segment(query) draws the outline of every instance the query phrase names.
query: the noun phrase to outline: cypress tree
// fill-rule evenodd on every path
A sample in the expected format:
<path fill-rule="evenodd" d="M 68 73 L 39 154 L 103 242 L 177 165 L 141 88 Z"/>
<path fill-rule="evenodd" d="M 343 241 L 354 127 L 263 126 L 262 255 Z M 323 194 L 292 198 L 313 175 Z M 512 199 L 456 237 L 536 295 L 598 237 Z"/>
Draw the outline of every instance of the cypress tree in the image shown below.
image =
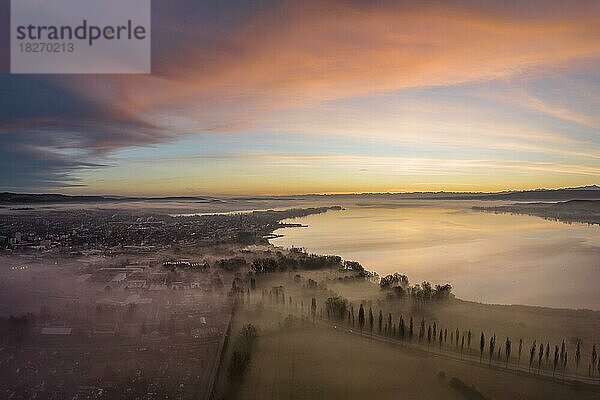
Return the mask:
<path fill-rule="evenodd" d="M 577 344 L 575 356 L 576 366 L 576 376 L 577 376 L 581 355 L 580 342 L 578 339 Z"/>
<path fill-rule="evenodd" d="M 480 341 L 480 364 L 482 361 L 482 357 L 485 345 L 485 337 L 483 332 L 481 332 Z"/>
<path fill-rule="evenodd" d="M 538 360 L 538 373 L 540 372 L 542 357 L 543 359 L 544 349 L 543 343 L 540 343 L 539 353 Z"/>
<path fill-rule="evenodd" d="M 559 359 L 559 349 L 557 345 L 555 345 L 554 359 L 553 368 L 553 375 L 554 377 L 555 373 Z"/>
<path fill-rule="evenodd" d="M 507 336 L 505 344 L 506 362 L 506 367 L 508 367 L 508 364 L 511 352 L 511 341 Z"/>
<path fill-rule="evenodd" d="M 404 339 L 405 333 L 405 324 L 403 318 L 403 316 L 401 315 L 399 324 L 399 328 L 400 332 L 399 333 L 401 338 Z"/>
<path fill-rule="evenodd" d="M 432 329 L 431 325 L 428 325 L 427 336 L 428 344 L 428 348 L 431 343 L 432 337 Z"/>
<path fill-rule="evenodd" d="M 362 334 L 365 323 L 365 314 L 364 309 L 362 303 L 360 305 L 358 317 L 359 323 L 359 325 L 361 336 Z"/>

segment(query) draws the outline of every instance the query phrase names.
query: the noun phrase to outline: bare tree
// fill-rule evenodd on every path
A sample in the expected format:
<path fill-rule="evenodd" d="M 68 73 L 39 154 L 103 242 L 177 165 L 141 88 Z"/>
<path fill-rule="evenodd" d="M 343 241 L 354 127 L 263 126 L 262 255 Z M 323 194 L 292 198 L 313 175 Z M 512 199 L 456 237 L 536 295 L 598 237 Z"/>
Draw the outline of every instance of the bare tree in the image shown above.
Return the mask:
<path fill-rule="evenodd" d="M 535 340 L 534 340 L 530 349 L 529 366 L 529 372 L 531 369 L 532 365 L 536 350 L 537 345 Z"/>
<path fill-rule="evenodd" d="M 492 358 L 494 353 L 496 340 L 495 334 L 490 338 L 489 349 L 489 365 L 491 365 Z"/>
<path fill-rule="evenodd" d="M 522 355 L 522 350 L 523 340 L 521 339 L 519 339 L 518 356 L 518 361 L 517 365 L 518 367 L 520 363 L 521 353 Z"/>

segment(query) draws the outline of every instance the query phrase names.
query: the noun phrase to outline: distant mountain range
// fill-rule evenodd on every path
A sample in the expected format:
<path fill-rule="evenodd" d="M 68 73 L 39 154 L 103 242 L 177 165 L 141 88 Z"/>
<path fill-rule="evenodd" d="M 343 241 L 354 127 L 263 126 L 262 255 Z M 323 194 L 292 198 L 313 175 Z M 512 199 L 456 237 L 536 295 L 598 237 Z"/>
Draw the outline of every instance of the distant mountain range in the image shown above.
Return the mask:
<path fill-rule="evenodd" d="M 459 194 L 454 194 L 444 197 L 436 196 L 436 198 L 457 199 L 501 200 L 526 201 L 558 201 L 575 200 L 600 199 L 600 187 L 596 185 L 591 185 L 582 187 L 555 189 L 538 189 L 527 191 L 512 191 L 493 193 L 476 193 L 463 195 Z"/>
<path fill-rule="evenodd" d="M 587 185 L 589 186 L 585 186 L 573 188 L 568 188 L 565 190 L 585 190 L 596 191 L 600 190 L 600 186 L 596 185 Z"/>
<path fill-rule="evenodd" d="M 527 191 L 511 191 L 491 193 L 477 192 L 425 192 L 403 193 L 370 193 L 347 195 L 317 195 L 279 196 L 258 196 L 248 197 L 240 196 L 228 198 L 220 198 L 208 196 L 178 196 L 156 197 L 107 196 L 75 196 L 59 194 L 42 194 L 12 193 L 8 192 L 0 193 L 0 204 L 82 203 L 91 202 L 120 202 L 143 201 L 147 202 L 172 201 L 207 203 L 219 203 L 231 200 L 290 200 L 296 198 L 319 197 L 336 197 L 357 196 L 376 197 L 381 196 L 402 199 L 471 200 L 502 200 L 525 201 L 555 201 L 595 199 L 600 199 L 600 186 L 596 185 L 557 189 L 538 189 Z"/>

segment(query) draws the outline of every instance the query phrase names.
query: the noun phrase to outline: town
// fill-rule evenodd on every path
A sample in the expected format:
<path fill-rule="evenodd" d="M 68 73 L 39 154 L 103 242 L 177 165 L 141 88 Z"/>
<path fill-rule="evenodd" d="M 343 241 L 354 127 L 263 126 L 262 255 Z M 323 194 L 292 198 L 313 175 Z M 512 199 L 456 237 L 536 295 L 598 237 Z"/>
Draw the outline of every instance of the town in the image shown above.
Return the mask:
<path fill-rule="evenodd" d="M 326 212 L 328 207 L 313 209 L 191 216 L 142 215 L 138 212 L 77 210 L 51 213 L 14 212 L 3 216 L 0 225 L 0 241 L 3 255 L 0 259 L 0 319 L 0 367 L 4 371 L 0 383 L 0 398 L 16 399 L 46 398 L 50 399 L 177 398 L 211 398 L 233 314 L 232 282 L 239 281 L 239 268 L 258 254 L 271 255 L 265 239 L 286 218 Z"/>
<path fill-rule="evenodd" d="M 47 212 L 42 212 L 29 209 L 17 210 L 4 214 L 0 220 L 0 251 L 7 253 L 17 252 L 21 249 L 41 252 L 41 254 L 58 253 L 62 254 L 77 253 L 88 254 L 92 253 L 113 254 L 121 252 L 159 250 L 174 246 L 255 241 L 271 234 L 275 229 L 290 225 L 281 223 L 282 219 L 298 217 L 339 209 L 339 206 L 278 211 L 257 211 L 246 213 L 179 216 L 141 211 L 117 210 L 91 210 L 81 209 Z"/>

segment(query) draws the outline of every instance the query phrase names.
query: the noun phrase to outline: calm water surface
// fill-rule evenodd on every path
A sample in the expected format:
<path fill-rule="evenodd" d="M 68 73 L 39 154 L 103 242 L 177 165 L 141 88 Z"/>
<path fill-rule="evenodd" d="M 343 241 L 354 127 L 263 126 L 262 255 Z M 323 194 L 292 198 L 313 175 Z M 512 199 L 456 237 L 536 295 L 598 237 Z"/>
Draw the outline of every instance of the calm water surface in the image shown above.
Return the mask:
<path fill-rule="evenodd" d="M 298 246 L 319 254 L 337 254 L 346 259 L 357 260 L 367 268 L 383 275 L 398 271 L 407 274 L 413 283 L 429 280 L 434 283 L 449 282 L 453 285 L 455 294 L 460 298 L 491 303 L 538 305 L 565 308 L 588 308 L 600 310 L 600 227 L 581 224 L 570 225 L 531 216 L 485 213 L 471 210 L 474 202 L 430 201 L 400 202 L 380 204 L 347 205 L 345 210 L 293 219 L 286 221 L 309 225 L 305 228 L 285 228 L 275 232 L 285 236 L 270 240 L 274 245 L 287 247 Z"/>

